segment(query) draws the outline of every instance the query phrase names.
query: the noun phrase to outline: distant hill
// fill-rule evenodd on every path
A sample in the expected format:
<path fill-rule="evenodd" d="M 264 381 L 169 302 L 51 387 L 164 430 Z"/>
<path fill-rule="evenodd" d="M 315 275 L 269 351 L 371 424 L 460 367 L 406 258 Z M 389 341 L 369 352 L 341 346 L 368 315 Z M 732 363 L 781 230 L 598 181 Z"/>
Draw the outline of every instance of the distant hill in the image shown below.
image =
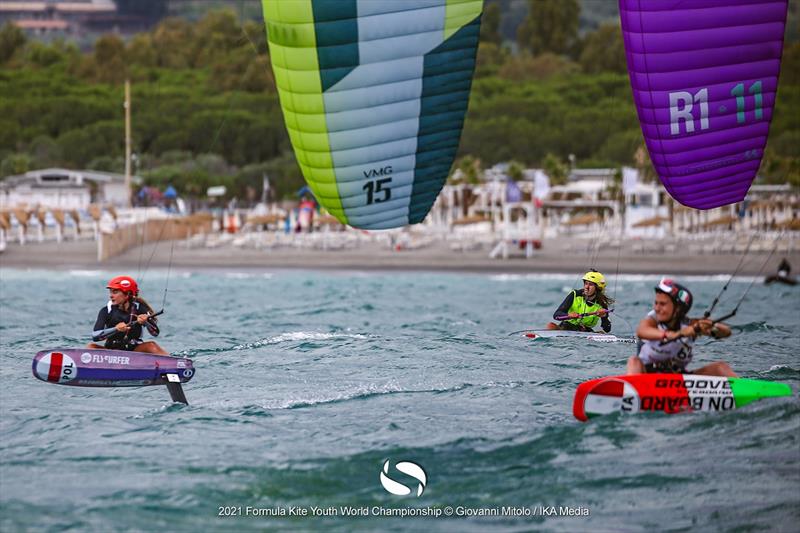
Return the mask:
<path fill-rule="evenodd" d="M 166 2 L 169 15 L 192 20 L 198 20 L 204 16 L 207 12 L 222 9 L 227 9 L 235 11 L 240 20 L 262 20 L 261 0 L 156 0 Z"/>
<path fill-rule="evenodd" d="M 165 0 L 168 5 L 169 15 L 194 20 L 199 19 L 209 11 L 217 9 L 231 9 L 235 11 L 241 20 L 262 20 L 261 0 Z M 580 30 L 581 34 L 595 29 L 604 22 L 617 20 L 618 14 L 617 0 L 581 0 Z M 527 15 L 529 2 L 525 0 L 485 0 L 486 3 L 499 3 L 502 14 L 500 32 L 505 41 L 516 42 L 516 33 L 519 25 Z"/>
<path fill-rule="evenodd" d="M 581 12 L 579 24 L 579 31 L 581 35 L 595 29 L 601 24 L 608 21 L 616 22 L 618 15 L 618 5 L 616 0 L 581 0 Z M 506 42 L 516 42 L 517 29 L 528 13 L 529 0 L 485 0 L 485 3 L 500 3 L 502 14 L 500 28 L 500 32 Z"/>
<path fill-rule="evenodd" d="M 225 9 L 235 12 L 240 21 L 252 20 L 261 22 L 263 18 L 261 7 L 261 0 L 114 0 L 119 10 L 118 17 L 109 17 L 106 28 L 96 24 L 81 33 L 64 36 L 60 34 L 55 36 L 70 41 L 78 42 L 82 48 L 89 48 L 96 38 L 104 33 L 121 31 L 125 36 L 156 25 L 162 17 L 178 17 L 193 21 L 199 20 L 210 11 Z M 579 31 L 581 35 L 594 30 L 604 22 L 618 23 L 618 0 L 580 0 L 581 9 L 579 23 Z M 529 0 L 484 0 L 485 4 L 495 3 L 500 5 L 501 10 L 500 33 L 505 43 L 512 45 L 516 43 L 517 29 L 528 14 Z M 789 10 L 786 36 L 789 42 L 796 42 L 799 37 L 798 33 L 800 13 L 800 1 L 792 0 L 789 4 Z M 31 38 L 44 41 L 51 41 L 54 36 L 47 34 L 30 34 Z M 55 4 L 68 0 L 48 0 Z"/>

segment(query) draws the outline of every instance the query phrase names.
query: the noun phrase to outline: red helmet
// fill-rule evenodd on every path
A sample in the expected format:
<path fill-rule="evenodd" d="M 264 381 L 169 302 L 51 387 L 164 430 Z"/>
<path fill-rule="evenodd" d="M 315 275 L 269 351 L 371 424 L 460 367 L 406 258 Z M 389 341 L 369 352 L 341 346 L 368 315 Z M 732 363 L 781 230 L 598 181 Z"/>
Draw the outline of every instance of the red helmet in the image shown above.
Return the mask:
<path fill-rule="evenodd" d="M 108 289 L 117 289 L 126 292 L 130 293 L 135 296 L 138 294 L 138 286 L 135 280 L 128 276 L 117 276 L 110 280 L 107 286 Z"/>

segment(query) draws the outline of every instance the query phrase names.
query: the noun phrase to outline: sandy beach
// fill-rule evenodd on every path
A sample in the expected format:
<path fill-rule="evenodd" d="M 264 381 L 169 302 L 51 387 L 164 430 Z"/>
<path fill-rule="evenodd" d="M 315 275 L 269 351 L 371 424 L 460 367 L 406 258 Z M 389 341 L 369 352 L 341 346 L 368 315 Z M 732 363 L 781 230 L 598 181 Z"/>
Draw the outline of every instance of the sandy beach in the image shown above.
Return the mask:
<path fill-rule="evenodd" d="M 113 271 L 129 271 L 133 269 L 219 270 L 238 271 L 289 269 L 371 271 L 441 271 L 487 273 L 579 273 L 591 267 L 608 273 L 694 275 L 731 274 L 743 256 L 740 250 L 720 253 L 698 253 L 690 251 L 687 247 L 660 251 L 651 246 L 646 252 L 633 242 L 592 251 L 584 239 L 546 239 L 530 259 L 519 254 L 506 259 L 489 257 L 489 249 L 453 250 L 444 242 L 435 242 L 419 249 L 394 250 L 377 243 L 366 243 L 355 249 L 327 250 L 292 248 L 254 249 L 223 243 L 215 247 L 188 247 L 185 241 L 150 243 L 130 249 L 122 254 L 102 262 L 97 262 L 97 244 L 90 240 L 55 242 L 8 243 L 6 250 L 0 254 L 0 268 L 69 270 L 78 269 L 99 269 Z M 770 254 L 762 251 L 749 253 L 740 271 L 741 275 L 757 275 Z M 800 266 L 800 253 L 779 251 L 770 258 L 761 274 L 773 273 L 782 257 L 786 257 L 791 264 Z"/>

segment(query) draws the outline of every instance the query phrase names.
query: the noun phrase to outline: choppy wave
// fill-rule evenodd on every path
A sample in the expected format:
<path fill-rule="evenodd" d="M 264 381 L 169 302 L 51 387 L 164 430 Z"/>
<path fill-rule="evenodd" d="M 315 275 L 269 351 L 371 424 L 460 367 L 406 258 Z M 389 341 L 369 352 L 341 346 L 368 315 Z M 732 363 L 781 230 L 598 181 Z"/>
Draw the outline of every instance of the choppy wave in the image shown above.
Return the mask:
<path fill-rule="evenodd" d="M 148 530 L 192 531 L 335 530 L 544 531 L 682 529 L 686 530 L 791 529 L 800 519 L 800 400 L 798 396 L 761 401 L 731 412 L 710 414 L 607 416 L 582 425 L 571 416 L 574 387 L 590 378 L 623 373 L 632 346 L 579 341 L 533 342 L 506 335 L 509 331 L 547 322 L 576 277 L 571 275 L 500 276 L 281 272 L 271 278 L 205 273 L 171 277 L 160 343 L 174 354 L 194 357 L 197 374 L 184 388 L 191 405 L 171 404 L 164 388 L 96 389 L 50 385 L 30 377 L 30 358 L 43 347 L 81 343 L 106 295 L 97 283 L 108 275 L 101 271 L 65 276 L 1 270 L 0 401 L 0 529 L 7 531 L 76 529 L 89 531 Z M 698 343 L 694 360 L 698 365 L 724 358 L 744 377 L 786 382 L 797 392 L 800 384 L 796 345 L 800 327 L 793 313 L 776 314 L 774 309 L 794 309 L 797 295 L 756 284 L 733 320 L 734 335 L 726 340 Z M 428 518 L 218 517 L 218 506 L 272 508 L 340 506 L 394 508 L 447 506 L 477 508 L 564 506 L 589 508 L 589 516 L 531 516 Z M 626 331 L 646 314 L 652 302 L 651 276 L 621 276 L 615 288 L 614 333 Z M 428 483 L 422 498 L 400 498 L 383 490 L 378 475 L 386 461 L 414 461 L 427 471 Z M 699 315 L 713 300 L 728 277 L 689 277 Z M 746 287 L 736 279 L 724 294 L 716 310 L 731 310 Z M 166 272 L 153 272 L 148 296 L 166 281 Z"/>

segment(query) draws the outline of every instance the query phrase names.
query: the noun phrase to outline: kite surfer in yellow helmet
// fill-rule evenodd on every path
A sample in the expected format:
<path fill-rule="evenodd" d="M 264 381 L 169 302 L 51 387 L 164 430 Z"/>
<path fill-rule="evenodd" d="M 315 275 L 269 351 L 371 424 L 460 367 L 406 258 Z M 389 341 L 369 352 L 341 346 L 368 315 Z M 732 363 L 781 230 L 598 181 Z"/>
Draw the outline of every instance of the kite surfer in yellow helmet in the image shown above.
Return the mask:
<path fill-rule="evenodd" d="M 583 289 L 571 291 L 554 313 L 553 318 L 560 323 L 549 322 L 547 328 L 553 330 L 594 331 L 593 329 L 599 322 L 603 331 L 607 333 L 611 331 L 611 324 L 608 317 L 609 307 L 615 302 L 605 294 L 606 280 L 602 273 L 590 269 L 583 277 Z"/>

